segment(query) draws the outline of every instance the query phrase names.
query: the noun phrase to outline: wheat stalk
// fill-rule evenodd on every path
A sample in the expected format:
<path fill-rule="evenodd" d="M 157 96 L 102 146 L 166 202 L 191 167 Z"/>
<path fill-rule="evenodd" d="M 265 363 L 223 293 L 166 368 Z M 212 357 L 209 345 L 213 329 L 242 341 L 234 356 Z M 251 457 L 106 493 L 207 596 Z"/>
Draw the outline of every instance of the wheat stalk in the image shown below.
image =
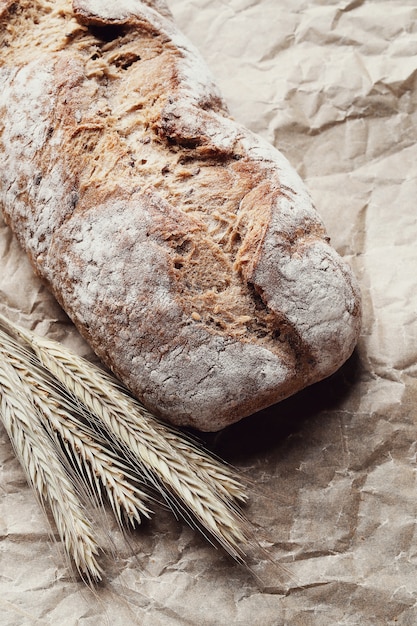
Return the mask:
<path fill-rule="evenodd" d="M 40 337 L 29 331 L 19 327 L 0 315 L 0 323 L 28 344 L 40 362 L 74 397 L 84 407 L 96 418 L 98 428 L 106 427 L 108 436 L 119 449 L 120 453 L 134 458 L 136 467 L 146 482 L 152 484 L 173 507 L 178 507 L 185 518 L 188 514 L 235 558 L 242 561 L 244 554 L 242 546 L 250 540 L 248 526 L 235 505 L 235 500 L 245 501 L 246 497 L 243 488 L 231 469 L 208 455 L 174 431 L 159 422 L 135 400 L 130 395 L 115 378 L 53 341 Z"/>
<path fill-rule="evenodd" d="M 73 487 L 56 452 L 56 447 L 42 426 L 38 411 L 25 384 L 19 376 L 13 358 L 2 351 L 0 361 L 0 386 L 1 392 L 0 415 L 17 455 L 29 481 L 42 500 L 48 503 L 52 512 L 60 538 L 80 573 L 94 579 L 101 579 L 101 570 L 97 562 L 98 547 L 93 534 L 91 525 L 81 504 L 74 493 Z"/>

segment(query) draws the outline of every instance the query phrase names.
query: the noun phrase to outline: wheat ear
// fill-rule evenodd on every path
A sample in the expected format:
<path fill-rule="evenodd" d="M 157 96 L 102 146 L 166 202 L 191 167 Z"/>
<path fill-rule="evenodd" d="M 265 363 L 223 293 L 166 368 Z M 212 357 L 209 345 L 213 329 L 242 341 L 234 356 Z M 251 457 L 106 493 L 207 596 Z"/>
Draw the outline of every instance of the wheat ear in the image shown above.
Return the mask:
<path fill-rule="evenodd" d="M 167 441 L 171 445 L 180 453 L 202 478 L 211 481 L 213 487 L 215 487 L 219 494 L 228 500 L 233 499 L 244 504 L 248 499 L 248 495 L 242 484 L 241 480 L 237 478 L 235 471 L 223 462 L 219 461 L 215 457 L 204 454 L 192 440 L 185 437 L 183 439 L 179 438 L 177 433 L 166 426 L 155 422 L 154 427 Z"/>
<path fill-rule="evenodd" d="M 106 426 L 110 434 L 134 455 L 145 479 L 152 482 L 164 496 L 169 493 L 174 496 L 176 504 L 184 515 L 188 511 L 235 559 L 242 560 L 242 545 L 248 541 L 247 525 L 231 501 L 239 491 L 235 478 L 231 483 L 229 470 L 225 469 L 226 480 L 219 490 L 221 475 L 217 468 L 214 480 L 209 473 L 216 464 L 206 460 L 208 456 L 196 448 L 192 449 L 192 465 L 184 452 L 184 441 L 178 446 L 174 446 L 176 438 L 169 429 L 169 436 L 165 436 L 164 427 L 158 422 L 136 401 L 127 393 L 113 377 L 57 343 L 17 327 L 1 316 L 3 322 L 29 344 L 42 364 L 47 369 Z M 203 459 L 203 463 L 199 464 L 198 459 Z"/>
<path fill-rule="evenodd" d="M 101 579 L 101 570 L 97 562 L 98 547 L 94 538 L 91 525 L 82 506 L 75 495 L 70 481 L 62 465 L 62 460 L 57 457 L 55 445 L 42 427 L 38 411 L 27 391 L 27 386 L 18 375 L 13 358 L 2 350 L 0 356 L 0 385 L 1 395 L 0 414 L 17 456 L 31 483 L 41 500 L 48 503 L 52 512 L 60 538 L 81 574 L 94 579 Z"/>
<path fill-rule="evenodd" d="M 141 522 L 141 516 L 150 517 L 150 510 L 146 504 L 150 498 L 135 483 L 135 478 L 132 474 L 132 469 L 112 452 L 108 447 L 108 442 L 76 416 L 76 412 L 80 410 L 80 406 L 75 406 L 58 391 L 57 383 L 50 379 L 46 371 L 42 371 L 30 358 L 29 354 L 0 330 L 0 340 L 10 355 L 14 356 L 13 363 L 31 396 L 31 400 L 41 413 L 45 424 L 59 435 L 63 448 L 68 452 L 68 456 L 78 465 L 82 484 L 88 481 L 93 495 L 98 496 L 103 486 L 117 520 L 121 526 L 126 519 L 132 526 Z"/>

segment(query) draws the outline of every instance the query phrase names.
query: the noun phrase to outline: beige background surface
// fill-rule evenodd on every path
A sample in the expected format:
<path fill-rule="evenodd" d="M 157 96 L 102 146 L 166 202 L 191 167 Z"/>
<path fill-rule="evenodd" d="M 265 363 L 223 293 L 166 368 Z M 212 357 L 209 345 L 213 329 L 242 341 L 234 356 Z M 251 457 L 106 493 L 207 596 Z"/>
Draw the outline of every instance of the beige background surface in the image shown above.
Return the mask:
<path fill-rule="evenodd" d="M 337 249 L 349 259 L 360 280 L 364 301 L 364 327 L 356 354 L 333 378 L 207 439 L 209 446 L 252 478 L 253 486 L 248 513 L 272 559 L 288 567 L 291 576 L 268 562 L 254 564 L 262 583 L 229 560 L 164 510 L 126 543 L 114 525 L 109 532 L 117 556 L 106 559 L 107 583 L 94 594 L 74 580 L 16 461 L 4 430 L 0 427 L 0 622 L 1 626 L 128 624 L 148 626 L 238 625 L 242 626 L 413 625 L 417 623 L 417 483 L 416 479 L 417 389 L 417 169 L 417 6 L 413 0 L 169 0 L 181 28 L 198 45 L 217 79 L 235 117 L 279 147 L 306 181 Z M 0 222 L 0 303 L 1 311 L 88 354 L 87 349 L 50 296 L 36 280 L 9 230 Z"/>

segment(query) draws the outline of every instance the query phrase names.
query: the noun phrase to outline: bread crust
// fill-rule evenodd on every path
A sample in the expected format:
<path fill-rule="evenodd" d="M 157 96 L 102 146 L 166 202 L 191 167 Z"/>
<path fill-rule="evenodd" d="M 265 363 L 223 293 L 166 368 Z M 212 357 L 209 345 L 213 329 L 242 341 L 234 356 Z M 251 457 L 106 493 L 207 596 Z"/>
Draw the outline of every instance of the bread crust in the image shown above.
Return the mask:
<path fill-rule="evenodd" d="M 175 27 L 165 2 L 93 0 L 14 2 L 0 1 L 1 36 L 5 53 L 0 70 L 1 152 L 0 202 L 5 216 L 31 260 L 34 267 L 99 356 L 147 407 L 170 422 L 213 431 L 276 402 L 333 373 L 351 355 L 360 330 L 360 293 L 351 270 L 331 247 L 323 225 L 300 178 L 279 152 L 230 118 L 222 98 L 197 52 Z"/>

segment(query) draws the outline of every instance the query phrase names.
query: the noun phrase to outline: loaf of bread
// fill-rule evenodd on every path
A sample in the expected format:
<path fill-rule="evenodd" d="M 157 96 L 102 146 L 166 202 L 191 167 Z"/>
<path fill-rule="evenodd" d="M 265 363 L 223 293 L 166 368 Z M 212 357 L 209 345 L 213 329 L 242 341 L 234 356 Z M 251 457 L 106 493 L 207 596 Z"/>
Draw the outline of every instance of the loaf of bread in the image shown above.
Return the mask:
<path fill-rule="evenodd" d="M 165 0 L 0 0 L 0 203 L 5 216 L 35 268 L 96 353 L 149 409 L 170 422 L 213 432 L 334 373 L 352 353 L 360 328 L 360 295 L 351 270 L 330 245 L 325 229 L 298 175 L 279 152 L 230 118 L 224 103 L 197 51 L 175 26 Z"/>

